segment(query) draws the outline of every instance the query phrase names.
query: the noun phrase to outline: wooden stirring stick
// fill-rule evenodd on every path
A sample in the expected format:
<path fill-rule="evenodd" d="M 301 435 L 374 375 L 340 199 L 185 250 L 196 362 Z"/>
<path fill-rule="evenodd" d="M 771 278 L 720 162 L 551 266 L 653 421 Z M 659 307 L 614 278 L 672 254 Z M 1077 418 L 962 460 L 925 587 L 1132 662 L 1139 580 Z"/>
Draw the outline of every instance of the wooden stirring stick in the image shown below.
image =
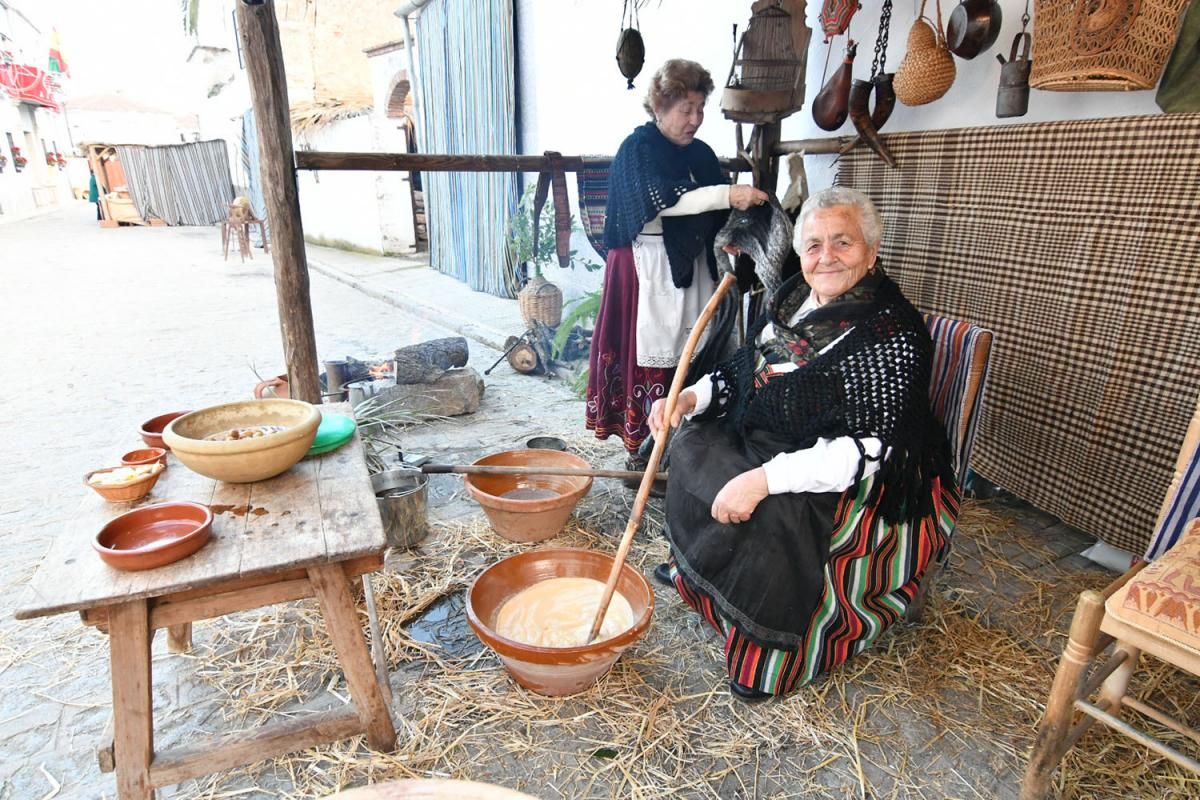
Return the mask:
<path fill-rule="evenodd" d="M 685 344 L 664 405 L 664 428 L 657 437 L 638 491 L 630 518 L 622 538 L 586 643 L 591 643 L 597 636 L 601 627 L 634 536 L 639 527 L 670 431 L 670 423 L 694 351 L 702 334 L 709 324 L 726 292 L 735 283 L 736 278 L 732 273 L 726 272 L 699 317 Z"/>

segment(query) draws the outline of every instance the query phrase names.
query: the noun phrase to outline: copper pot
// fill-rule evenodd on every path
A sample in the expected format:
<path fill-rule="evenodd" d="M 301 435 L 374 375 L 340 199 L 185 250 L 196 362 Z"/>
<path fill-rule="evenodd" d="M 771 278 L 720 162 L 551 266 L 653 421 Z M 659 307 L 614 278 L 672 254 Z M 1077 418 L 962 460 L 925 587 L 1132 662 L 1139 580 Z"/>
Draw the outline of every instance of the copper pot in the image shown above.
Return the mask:
<path fill-rule="evenodd" d="M 946 40 L 948 48 L 954 55 L 968 60 L 989 49 L 995 42 L 1001 29 L 1002 19 L 1002 10 L 997 0 L 962 0 L 951 14 L 946 29 Z"/>

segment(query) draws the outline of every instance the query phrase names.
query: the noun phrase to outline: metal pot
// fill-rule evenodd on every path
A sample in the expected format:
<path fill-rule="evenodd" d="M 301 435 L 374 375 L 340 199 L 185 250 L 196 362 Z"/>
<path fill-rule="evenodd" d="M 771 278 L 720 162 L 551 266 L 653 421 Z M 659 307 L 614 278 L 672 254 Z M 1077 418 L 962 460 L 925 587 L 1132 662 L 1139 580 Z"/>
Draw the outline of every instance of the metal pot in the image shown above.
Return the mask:
<path fill-rule="evenodd" d="M 997 0 L 962 0 L 951 14 L 946 29 L 946 40 L 948 48 L 954 55 L 968 60 L 989 49 L 995 42 L 1001 29 L 1002 19 L 1002 10 Z"/>

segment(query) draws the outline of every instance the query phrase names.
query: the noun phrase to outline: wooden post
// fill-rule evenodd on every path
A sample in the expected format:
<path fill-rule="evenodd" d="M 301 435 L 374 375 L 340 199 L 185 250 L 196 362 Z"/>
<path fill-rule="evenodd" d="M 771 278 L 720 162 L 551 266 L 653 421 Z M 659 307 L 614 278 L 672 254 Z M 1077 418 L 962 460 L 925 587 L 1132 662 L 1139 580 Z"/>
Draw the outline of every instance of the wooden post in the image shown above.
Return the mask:
<path fill-rule="evenodd" d="M 280 322 L 291 397 L 316 404 L 321 402 L 308 273 L 293 157 L 293 148 L 284 64 L 273 0 L 241 0 L 237 6 L 237 20 L 241 45 L 249 78 L 261 160 L 261 176 L 268 220 L 275 243 L 272 252 Z"/>
<path fill-rule="evenodd" d="M 756 187 L 772 195 L 776 193 L 778 178 L 778 161 L 774 151 L 781 139 L 781 121 L 755 125 L 750 145 L 750 156 L 752 160 L 752 171 L 759 178 Z"/>

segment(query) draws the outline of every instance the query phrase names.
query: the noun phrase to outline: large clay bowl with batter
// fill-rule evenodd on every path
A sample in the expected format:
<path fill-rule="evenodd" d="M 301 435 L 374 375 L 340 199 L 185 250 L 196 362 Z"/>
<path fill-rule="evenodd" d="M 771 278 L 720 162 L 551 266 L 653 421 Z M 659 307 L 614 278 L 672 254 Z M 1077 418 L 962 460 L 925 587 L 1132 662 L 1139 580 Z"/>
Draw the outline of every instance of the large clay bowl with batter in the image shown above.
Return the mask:
<path fill-rule="evenodd" d="M 309 403 L 288 399 L 260 399 L 223 404 L 191 412 L 171 422 L 163 432 L 163 440 L 186 467 L 204 476 L 232 483 L 245 483 L 268 479 L 285 472 L 305 456 L 313 443 L 321 418 L 319 410 Z M 264 425 L 283 426 L 282 430 L 259 437 L 227 441 L 211 441 L 206 437 L 236 428 L 246 428 Z"/>
<path fill-rule="evenodd" d="M 614 637 L 578 647 L 542 647 L 524 644 L 499 635 L 494 626 L 500 609 L 507 600 L 531 585 L 554 578 L 583 577 L 606 582 L 614 561 L 612 556 L 597 551 L 575 548 L 548 548 L 524 552 L 504 559 L 481 573 L 472 584 L 467 597 L 468 622 L 482 642 L 494 651 L 517 683 L 536 693 L 549 696 L 569 695 L 584 691 L 610 669 L 624 651 L 636 642 L 648 629 L 654 606 L 654 593 L 642 573 L 623 563 L 615 590 L 630 602 L 635 621 L 632 627 Z"/>
<path fill-rule="evenodd" d="M 560 532 L 580 499 L 588 493 L 593 483 L 592 477 L 541 475 L 496 475 L 473 474 L 465 476 L 465 484 L 469 493 L 483 508 L 494 531 L 507 540 L 522 543 L 540 542 Z M 492 454 L 474 462 L 474 466 L 497 466 L 516 467 L 545 466 L 589 469 L 588 462 L 573 454 L 554 450 L 526 448 Z"/>

